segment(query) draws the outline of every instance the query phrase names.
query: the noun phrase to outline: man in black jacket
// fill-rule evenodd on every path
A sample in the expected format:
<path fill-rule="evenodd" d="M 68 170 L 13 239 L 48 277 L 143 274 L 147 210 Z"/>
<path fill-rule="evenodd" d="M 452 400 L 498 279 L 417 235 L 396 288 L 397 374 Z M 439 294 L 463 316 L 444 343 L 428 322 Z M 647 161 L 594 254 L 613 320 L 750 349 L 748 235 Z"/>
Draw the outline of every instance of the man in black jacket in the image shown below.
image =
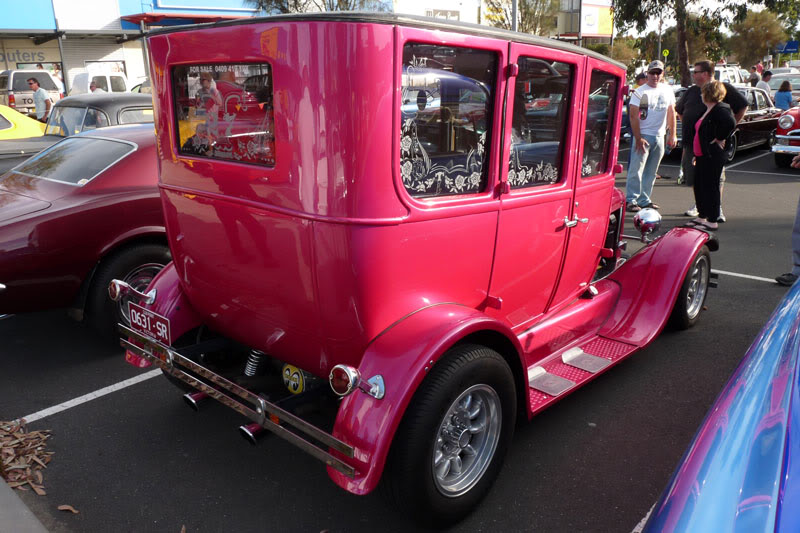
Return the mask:
<path fill-rule="evenodd" d="M 682 124 L 682 151 L 681 168 L 684 183 L 691 188 L 694 184 L 694 172 L 692 148 L 695 132 L 694 125 L 706 111 L 706 107 L 702 100 L 701 87 L 714 78 L 714 64 L 709 61 L 698 61 L 694 66 L 692 73 L 695 84 L 687 90 L 676 106 L 676 112 L 680 116 Z M 744 95 L 729 83 L 724 82 L 727 93 L 723 101 L 731 107 L 737 124 L 741 121 L 747 111 L 747 101 Z M 694 217 L 698 216 L 696 206 L 693 205 L 685 214 Z M 720 186 L 721 195 L 726 176 L 723 167 Z M 719 222 L 725 222 L 725 215 L 720 211 Z"/>

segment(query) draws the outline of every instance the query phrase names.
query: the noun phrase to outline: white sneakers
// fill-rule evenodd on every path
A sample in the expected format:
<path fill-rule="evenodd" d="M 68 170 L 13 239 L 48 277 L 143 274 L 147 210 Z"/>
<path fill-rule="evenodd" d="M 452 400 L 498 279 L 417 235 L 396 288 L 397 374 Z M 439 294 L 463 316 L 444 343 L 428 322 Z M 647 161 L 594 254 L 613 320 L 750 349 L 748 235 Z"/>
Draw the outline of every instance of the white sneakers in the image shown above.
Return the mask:
<path fill-rule="evenodd" d="M 683 214 L 686 216 L 695 217 L 700 216 L 695 204 L 694 205 Z M 727 220 L 721 208 L 720 209 L 720 213 L 717 222 L 721 223 L 725 223 Z"/>

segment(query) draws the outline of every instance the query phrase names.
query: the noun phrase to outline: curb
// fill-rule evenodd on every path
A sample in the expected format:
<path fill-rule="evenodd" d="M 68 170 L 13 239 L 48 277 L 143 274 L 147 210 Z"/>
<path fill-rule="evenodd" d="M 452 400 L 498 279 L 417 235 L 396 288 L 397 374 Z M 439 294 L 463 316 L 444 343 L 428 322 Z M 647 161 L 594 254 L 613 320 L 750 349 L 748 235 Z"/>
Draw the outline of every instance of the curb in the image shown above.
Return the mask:
<path fill-rule="evenodd" d="M 0 533 L 47 533 L 47 530 L 33 513 L 5 482 L 1 477 L 0 480 Z"/>

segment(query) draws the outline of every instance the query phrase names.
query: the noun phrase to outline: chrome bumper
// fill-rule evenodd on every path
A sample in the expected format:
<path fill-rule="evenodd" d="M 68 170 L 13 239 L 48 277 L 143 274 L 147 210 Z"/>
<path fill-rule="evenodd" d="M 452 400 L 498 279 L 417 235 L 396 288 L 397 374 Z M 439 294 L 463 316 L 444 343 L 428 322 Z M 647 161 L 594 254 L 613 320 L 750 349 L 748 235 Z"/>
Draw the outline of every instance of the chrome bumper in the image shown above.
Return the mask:
<path fill-rule="evenodd" d="M 791 146 L 787 143 L 790 141 L 800 141 L 800 136 L 792 135 L 775 135 L 771 145 L 771 150 L 773 153 L 788 154 L 800 154 L 800 146 Z M 787 144 L 781 144 L 781 140 L 785 140 Z"/>
<path fill-rule="evenodd" d="M 285 439 L 344 475 L 355 477 L 355 468 L 334 456 L 325 449 L 307 440 L 302 436 L 307 436 L 337 451 L 350 458 L 354 457 L 354 448 L 349 445 L 272 403 L 183 356 L 162 343 L 142 335 L 122 324 L 118 324 L 118 328 L 125 338 L 120 339 L 121 345 L 133 353 L 146 359 L 159 367 L 165 372 L 237 411 L 266 429 Z M 189 374 L 187 370 L 208 381 L 206 383 Z M 293 427 L 296 432 L 288 430 L 284 425 Z M 127 339 L 132 339 L 143 347 L 134 344 Z"/>

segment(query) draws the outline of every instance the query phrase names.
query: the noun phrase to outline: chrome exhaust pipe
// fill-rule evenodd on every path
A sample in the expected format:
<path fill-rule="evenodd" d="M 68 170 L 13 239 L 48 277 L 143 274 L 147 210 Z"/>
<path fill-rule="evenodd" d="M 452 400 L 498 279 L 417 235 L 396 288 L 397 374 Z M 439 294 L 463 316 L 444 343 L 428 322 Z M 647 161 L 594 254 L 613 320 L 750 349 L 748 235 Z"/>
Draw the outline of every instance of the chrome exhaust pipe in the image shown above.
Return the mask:
<path fill-rule="evenodd" d="M 200 403 L 204 400 L 208 398 L 208 396 L 206 393 L 197 391 L 199 392 L 187 393 L 183 396 L 184 400 L 193 410 L 198 411 L 200 410 Z"/>
<path fill-rule="evenodd" d="M 243 425 L 239 427 L 239 431 L 242 437 L 254 446 L 257 445 L 259 440 L 265 435 L 266 431 L 260 424 L 256 423 L 250 423 L 252 424 Z"/>

